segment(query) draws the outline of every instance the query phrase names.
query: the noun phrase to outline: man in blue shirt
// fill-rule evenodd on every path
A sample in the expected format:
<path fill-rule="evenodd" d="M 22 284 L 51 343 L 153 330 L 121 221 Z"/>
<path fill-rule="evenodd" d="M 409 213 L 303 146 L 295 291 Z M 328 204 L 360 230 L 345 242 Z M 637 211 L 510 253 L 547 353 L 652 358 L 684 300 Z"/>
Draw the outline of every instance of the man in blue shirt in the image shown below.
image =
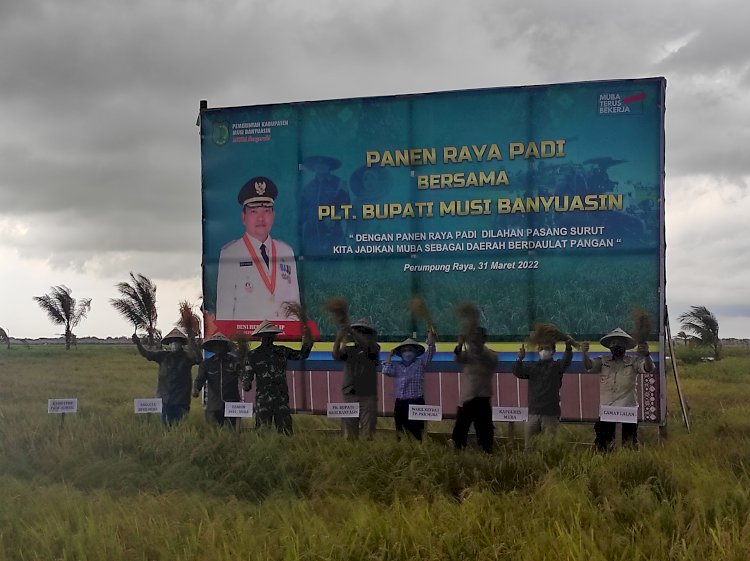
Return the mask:
<path fill-rule="evenodd" d="M 408 419 L 409 405 L 425 405 L 423 386 L 425 369 L 434 355 L 436 348 L 435 342 L 436 338 L 434 330 L 430 329 L 427 340 L 427 351 L 425 352 L 424 346 L 413 339 L 407 339 L 392 350 L 382 367 L 382 373 L 395 379 L 394 392 L 395 396 L 394 417 L 397 432 L 408 432 L 418 440 L 422 441 L 422 434 L 424 430 L 424 421 Z M 399 356 L 402 361 L 396 362 L 392 361 L 394 355 Z"/>

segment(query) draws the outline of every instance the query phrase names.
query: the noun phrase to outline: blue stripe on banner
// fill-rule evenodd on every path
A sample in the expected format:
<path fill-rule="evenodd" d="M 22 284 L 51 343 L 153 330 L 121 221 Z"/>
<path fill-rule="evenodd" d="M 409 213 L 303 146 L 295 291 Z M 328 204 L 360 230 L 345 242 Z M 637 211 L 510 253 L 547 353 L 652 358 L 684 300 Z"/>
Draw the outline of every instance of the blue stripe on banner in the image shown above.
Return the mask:
<path fill-rule="evenodd" d="M 330 353 L 311 353 L 311 357 L 304 361 L 288 361 L 287 370 L 330 371 L 342 371 L 345 363 L 329 359 L 318 359 L 314 354 L 330 357 Z M 434 359 L 426 369 L 427 372 L 459 372 L 462 368 L 452 360 L 452 353 L 439 353 L 449 356 L 451 360 L 446 359 L 440 360 Z M 497 372 L 511 372 L 516 361 L 516 353 L 500 353 L 500 358 Z M 575 353 L 574 358 L 569 369 L 565 372 L 570 373 L 585 372 L 579 353 Z M 659 366 L 659 354 L 653 354 L 652 358 L 657 373 Z M 589 353 L 592 358 L 605 355 L 605 353 Z M 381 355 L 381 359 L 385 361 L 386 355 Z"/>

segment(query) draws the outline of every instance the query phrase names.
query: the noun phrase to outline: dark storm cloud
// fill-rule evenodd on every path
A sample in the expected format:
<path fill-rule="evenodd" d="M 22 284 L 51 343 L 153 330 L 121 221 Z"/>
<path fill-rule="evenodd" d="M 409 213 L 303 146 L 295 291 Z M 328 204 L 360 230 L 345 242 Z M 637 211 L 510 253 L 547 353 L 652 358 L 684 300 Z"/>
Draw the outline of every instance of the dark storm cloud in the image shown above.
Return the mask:
<path fill-rule="evenodd" d="M 196 118 L 200 98 L 214 107 L 587 80 L 665 75 L 667 79 L 668 294 L 680 306 L 705 303 L 742 317 L 748 310 L 731 305 L 747 295 L 750 248 L 741 233 L 750 205 L 746 196 L 750 165 L 744 149 L 750 141 L 750 35 L 744 28 L 750 9 L 745 1 L 628 2 L 604 5 L 581 1 L 526 3 L 483 0 L 470 3 L 430 1 L 354 2 L 345 0 L 285 2 L 229 1 L 172 1 L 33 0 L 0 2 L 0 123 L 0 232 L 6 248 L 24 258 L 44 259 L 56 274 L 67 269 L 102 278 L 125 277 L 130 270 L 165 279 L 196 279 L 200 269 L 200 151 Z M 696 293 L 709 298 L 704 302 L 691 302 Z"/>
<path fill-rule="evenodd" d="M 747 20 L 748 10 L 747 3 L 736 2 L 724 6 L 707 4 L 697 31 L 686 43 L 664 59 L 661 66 L 668 71 L 714 75 L 719 72 L 728 71 L 736 75 L 744 75 L 748 70 L 748 62 L 750 62 L 750 35 L 748 31 Z"/>

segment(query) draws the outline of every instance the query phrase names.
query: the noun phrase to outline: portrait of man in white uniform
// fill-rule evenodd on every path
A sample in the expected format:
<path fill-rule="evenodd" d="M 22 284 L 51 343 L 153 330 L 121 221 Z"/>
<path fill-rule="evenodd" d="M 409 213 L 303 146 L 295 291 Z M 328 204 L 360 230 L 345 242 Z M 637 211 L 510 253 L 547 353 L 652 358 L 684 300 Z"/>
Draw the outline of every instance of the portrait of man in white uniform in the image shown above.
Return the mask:
<path fill-rule="evenodd" d="M 294 251 L 287 243 L 269 236 L 275 219 L 274 204 L 278 194 L 277 186 L 267 177 L 258 176 L 249 180 L 239 191 L 238 202 L 241 206 L 241 218 L 246 231 L 242 237 L 223 246 L 220 252 L 217 283 L 216 320 L 272 320 L 286 319 L 282 307 L 284 301 L 300 302 L 299 289 Z"/>

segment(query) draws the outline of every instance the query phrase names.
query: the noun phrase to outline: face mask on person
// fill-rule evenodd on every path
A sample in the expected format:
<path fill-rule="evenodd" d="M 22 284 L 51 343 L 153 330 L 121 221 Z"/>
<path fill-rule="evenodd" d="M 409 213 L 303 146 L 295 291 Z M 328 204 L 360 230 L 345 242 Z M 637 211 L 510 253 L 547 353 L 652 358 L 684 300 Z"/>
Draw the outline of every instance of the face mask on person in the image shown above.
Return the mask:
<path fill-rule="evenodd" d="M 169 348 L 171 352 L 176 352 L 182 349 L 183 346 L 181 342 L 174 341 L 169 344 Z"/>
<path fill-rule="evenodd" d="M 408 364 L 412 363 L 415 359 L 417 354 L 413 351 L 404 351 L 401 353 L 401 357 L 404 363 Z"/>
<path fill-rule="evenodd" d="M 543 361 L 551 359 L 553 356 L 553 351 L 549 349 L 543 349 L 539 351 L 539 359 Z"/>

